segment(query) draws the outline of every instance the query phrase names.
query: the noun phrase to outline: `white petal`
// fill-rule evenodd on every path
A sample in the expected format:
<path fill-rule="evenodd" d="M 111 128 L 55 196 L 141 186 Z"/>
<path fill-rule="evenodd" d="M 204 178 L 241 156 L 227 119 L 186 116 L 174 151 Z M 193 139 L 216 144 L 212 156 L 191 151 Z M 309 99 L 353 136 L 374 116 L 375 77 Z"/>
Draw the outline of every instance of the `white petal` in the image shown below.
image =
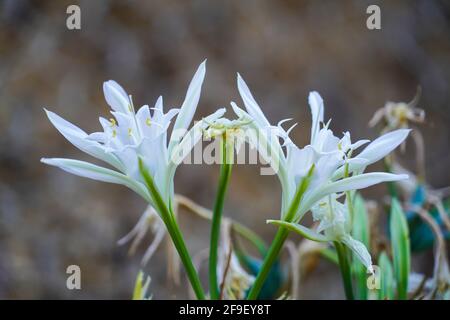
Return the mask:
<path fill-rule="evenodd" d="M 100 181 L 123 185 L 128 187 L 140 195 L 148 201 L 151 201 L 148 192 L 144 186 L 144 185 L 131 179 L 123 174 L 116 171 L 99 166 L 86 162 L 72 159 L 56 158 L 42 158 L 41 161 L 46 164 L 59 167 L 63 170 L 76 175 Z"/>
<path fill-rule="evenodd" d="M 382 182 L 403 180 L 408 178 L 408 175 L 404 174 L 398 175 L 389 173 L 379 172 L 372 172 L 346 178 L 331 183 L 321 189 L 321 193 L 323 193 L 323 196 L 333 193 L 337 193 L 346 191 L 351 190 L 356 190 L 365 188 Z"/>
<path fill-rule="evenodd" d="M 316 153 L 314 149 L 309 145 L 308 145 L 301 149 L 295 146 L 291 149 L 289 153 L 289 157 L 287 160 L 288 171 L 290 175 L 293 175 L 297 182 L 307 174 L 311 167 L 314 163 L 316 157 Z"/>
<path fill-rule="evenodd" d="M 190 152 L 203 136 L 203 130 L 207 127 L 208 123 L 210 123 L 219 118 L 222 117 L 226 110 L 225 108 L 221 108 L 212 114 L 208 116 L 202 120 L 197 122 L 182 138 L 180 143 L 175 145 L 175 147 L 171 150 L 169 150 L 168 157 L 167 181 L 172 181 L 177 167 Z"/>
<path fill-rule="evenodd" d="M 362 139 L 364 140 L 360 140 L 352 144 L 350 147 L 352 150 L 356 150 L 357 149 L 363 145 L 368 143 L 371 141 L 367 139 Z"/>
<path fill-rule="evenodd" d="M 130 103 L 129 98 L 127 94 L 123 88 L 116 82 L 112 80 L 104 82 L 103 87 L 104 95 L 107 102 L 110 107 L 115 111 L 125 113 L 129 113 L 130 111 L 129 106 L 130 108 Z"/>
<path fill-rule="evenodd" d="M 356 256 L 361 262 L 369 271 L 369 272 L 373 273 L 372 261 L 371 256 L 364 244 L 361 242 L 352 238 L 350 235 L 347 235 L 343 237 L 342 242 L 348 247 L 349 247 Z"/>
<path fill-rule="evenodd" d="M 376 139 L 367 146 L 357 157 L 364 158 L 368 160 L 368 164 L 371 164 L 381 159 L 391 152 L 405 140 L 411 130 L 409 129 L 399 129 L 385 134 Z"/>
<path fill-rule="evenodd" d="M 231 104 L 233 110 L 237 116 L 239 118 L 252 119 L 252 118 L 249 114 L 239 107 L 238 107 L 236 103 L 232 101 L 230 104 Z"/>
<path fill-rule="evenodd" d="M 163 110 L 163 97 L 161 96 L 159 96 L 157 100 L 153 109 L 153 114 L 152 118 L 154 121 L 159 123 L 163 115 L 164 115 Z"/>
<path fill-rule="evenodd" d="M 201 90 L 205 75 L 206 71 L 206 60 L 201 63 L 196 72 L 190 84 L 184 101 L 181 107 L 174 126 L 174 131 L 181 129 L 187 129 L 189 126 L 192 120 L 198 104 L 200 98 Z M 170 151 L 174 146 L 175 140 L 171 139 L 172 145 L 168 146 Z"/>
<path fill-rule="evenodd" d="M 89 140 L 88 136 L 84 131 L 52 112 L 44 109 L 50 121 L 61 134 L 70 142 L 76 147 L 82 151 L 94 157 L 104 161 L 110 164 L 120 170 L 123 170 L 123 166 L 117 158 L 112 154 L 106 152 L 102 145 L 95 141 Z"/>
<path fill-rule="evenodd" d="M 323 100 L 318 92 L 314 91 L 310 93 L 308 99 L 312 115 L 311 139 L 311 144 L 314 144 L 317 136 L 320 129 L 320 123 L 323 122 L 324 116 L 324 107 Z"/>
<path fill-rule="evenodd" d="M 107 139 L 107 137 L 105 133 L 103 132 L 95 132 L 93 133 L 88 135 L 88 139 L 98 142 L 102 143 L 106 143 Z"/>
<path fill-rule="evenodd" d="M 342 156 L 341 152 L 337 151 L 325 154 L 321 155 L 319 159 L 316 161 L 316 165 L 314 173 L 313 178 L 310 185 L 311 188 L 322 185 L 331 179 L 333 174 L 339 166 L 343 163 Z"/>
<path fill-rule="evenodd" d="M 144 137 L 149 137 L 150 135 L 151 121 L 152 121 L 150 113 L 150 109 L 148 105 L 143 105 L 136 113 L 136 120 L 139 128 L 140 134 Z"/>
<path fill-rule="evenodd" d="M 351 173 L 359 169 L 367 166 L 369 162 L 367 159 L 363 159 L 358 157 L 354 158 L 351 158 L 345 161 L 348 165 L 348 172 Z M 344 164 L 335 171 L 332 178 L 333 181 L 343 178 L 345 173 L 346 164 Z"/>
<path fill-rule="evenodd" d="M 265 127 L 270 126 L 269 122 L 263 113 L 261 109 L 253 97 L 247 85 L 238 72 L 237 77 L 238 90 L 239 91 L 247 111 L 250 115 L 260 126 Z"/>
<path fill-rule="evenodd" d="M 302 217 L 315 203 L 324 197 L 331 194 L 352 190 L 356 190 L 365 188 L 382 182 L 403 180 L 408 178 L 408 175 L 404 174 L 399 175 L 380 172 L 375 172 L 373 173 L 366 173 L 339 180 L 328 184 L 316 190 L 312 190 L 305 195 L 302 201 L 298 212 L 296 216 L 296 221 Z"/>

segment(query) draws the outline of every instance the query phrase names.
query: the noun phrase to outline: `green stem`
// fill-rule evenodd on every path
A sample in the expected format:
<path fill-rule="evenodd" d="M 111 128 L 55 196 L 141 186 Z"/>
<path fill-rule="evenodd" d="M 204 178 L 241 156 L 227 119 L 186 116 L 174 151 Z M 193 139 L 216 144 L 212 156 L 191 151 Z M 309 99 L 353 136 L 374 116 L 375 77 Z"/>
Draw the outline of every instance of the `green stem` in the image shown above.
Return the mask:
<path fill-rule="evenodd" d="M 273 265 L 279 255 L 281 249 L 289 233 L 287 229 L 283 227 L 279 227 L 274 239 L 265 258 L 253 285 L 250 290 L 247 297 L 248 300 L 256 300 Z M 296 214 L 300 205 L 301 200 L 309 184 L 310 179 L 314 170 L 314 164 L 310 169 L 306 177 L 303 178 L 297 189 L 288 211 L 284 217 L 284 221 L 291 222 L 295 219 Z"/>
<path fill-rule="evenodd" d="M 339 265 L 343 281 L 346 296 L 347 300 L 354 300 L 353 290 L 352 285 L 351 266 L 349 260 L 348 253 L 346 247 L 342 243 L 335 241 L 334 244 L 338 257 Z"/>
<path fill-rule="evenodd" d="M 285 241 L 289 233 L 287 229 L 283 227 L 279 227 L 277 232 L 266 256 L 264 260 L 260 270 L 251 289 L 248 294 L 247 299 L 250 300 L 256 300 L 273 265 L 276 260 Z"/>
<path fill-rule="evenodd" d="M 139 159 L 139 168 L 140 172 L 143 177 L 154 203 L 151 205 L 155 205 L 156 209 L 159 213 L 166 227 L 184 266 L 189 280 L 198 300 L 205 300 L 205 295 L 201 283 L 185 243 L 180 229 L 174 215 L 173 214 L 165 203 L 153 181 L 152 177 L 150 176 L 141 159 Z"/>
<path fill-rule="evenodd" d="M 211 232 L 210 243 L 209 268 L 209 278 L 210 296 L 212 300 L 217 300 L 220 296 L 220 291 L 218 282 L 217 269 L 218 247 L 220 235 L 220 228 L 225 197 L 228 184 L 231 173 L 233 156 L 233 145 L 228 142 L 226 138 L 226 134 L 224 134 L 220 140 L 222 155 L 222 160 L 220 172 L 219 183 L 213 212 Z"/>

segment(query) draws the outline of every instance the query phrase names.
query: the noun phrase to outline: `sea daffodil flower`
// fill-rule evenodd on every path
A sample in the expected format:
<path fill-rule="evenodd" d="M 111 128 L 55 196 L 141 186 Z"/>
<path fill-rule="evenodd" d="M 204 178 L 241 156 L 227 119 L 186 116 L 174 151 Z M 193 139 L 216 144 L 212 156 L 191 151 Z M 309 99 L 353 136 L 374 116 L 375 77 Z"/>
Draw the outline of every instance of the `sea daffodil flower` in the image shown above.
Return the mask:
<path fill-rule="evenodd" d="M 342 138 L 337 138 L 329 128 L 330 121 L 324 124 L 324 111 L 323 100 L 317 92 L 311 92 L 309 96 L 309 103 L 312 115 L 311 137 L 310 144 L 302 148 L 297 147 L 288 136 L 292 127 L 287 131 L 282 128 L 281 124 L 286 120 L 282 121 L 276 126 L 271 125 L 265 116 L 242 78 L 238 75 L 238 88 L 247 112 L 243 111 L 235 103 L 231 103 L 235 112 L 239 117 L 254 120 L 254 125 L 259 131 L 258 137 L 263 139 L 257 145 L 259 152 L 264 155 L 269 155 L 268 161 L 278 175 L 282 189 L 281 219 L 277 223 L 298 223 L 307 212 L 322 199 L 334 194 L 361 189 L 386 181 L 394 181 L 406 179 L 408 175 L 397 175 L 383 172 L 363 173 L 366 167 L 382 158 L 404 141 L 410 130 L 401 129 L 379 138 L 370 144 L 357 156 L 352 158 L 353 151 L 370 141 L 362 140 L 355 143 L 351 142 L 350 133 L 346 132 Z M 288 235 L 288 229 L 280 228 L 275 237 L 254 284 L 248 294 L 248 299 L 256 299 L 271 268 L 282 246 Z M 284 141 L 283 145 L 266 132 L 270 129 Z M 321 236 L 317 237 L 327 241 L 333 237 Z M 343 240 L 342 236 L 348 233 L 344 233 L 337 238 Z M 304 228 L 306 232 L 311 232 L 309 228 Z M 340 245 L 339 241 L 335 244 Z"/>
<path fill-rule="evenodd" d="M 69 141 L 81 150 L 113 166 L 116 170 L 106 168 L 78 160 L 54 158 L 40 160 L 47 164 L 57 166 L 64 170 L 77 175 L 97 180 L 125 185 L 133 190 L 146 199 L 161 217 L 176 247 L 197 297 L 203 300 L 205 296 L 199 278 L 196 272 L 174 215 L 172 206 L 174 195 L 173 179 L 177 166 L 201 138 L 202 134 L 208 123 L 222 116 L 225 110 L 221 109 L 197 123 L 186 133 L 197 107 L 206 70 L 205 61 L 198 68 L 188 88 L 185 99 L 180 109 L 172 109 L 164 114 L 163 109 L 162 97 L 158 99 L 152 113 L 146 104 L 136 112 L 131 98 L 122 87 L 112 80 L 105 82 L 103 87 L 106 100 L 112 109 L 113 118 L 109 120 L 99 118 L 104 131 L 89 134 L 50 111 L 45 110 L 51 122 Z M 167 141 L 167 131 L 173 117 L 178 114 L 169 141 Z"/>
<path fill-rule="evenodd" d="M 408 175 L 398 175 L 382 172 L 362 173 L 367 166 L 381 159 L 403 142 L 407 136 L 410 130 L 406 129 L 400 129 L 384 135 L 370 143 L 357 157 L 351 157 L 354 150 L 369 142 L 369 140 L 362 140 L 352 143 L 349 132 L 344 133 L 342 138 L 337 138 L 329 128 L 329 122 L 324 125 L 324 111 L 323 100 L 317 92 L 311 92 L 309 96 L 309 103 L 312 115 L 311 137 L 310 144 L 302 148 L 297 147 L 288 136 L 292 127 L 286 131 L 280 125 L 287 120 L 281 121 L 277 126 L 271 125 L 260 108 L 242 77 L 238 74 L 237 82 L 239 91 L 245 106 L 246 111 L 242 110 L 233 101 L 231 104 L 236 114 L 243 119 L 254 120 L 247 126 L 257 129 L 259 141 L 254 143 L 262 154 L 269 157 L 268 161 L 278 175 L 282 188 L 282 216 L 293 200 L 302 180 L 311 172 L 307 189 L 303 195 L 303 199 L 294 220 L 299 220 L 317 201 L 330 194 L 340 192 L 365 188 L 382 182 L 406 179 Z M 283 145 L 278 139 L 274 139 L 272 133 L 282 138 Z"/>
<path fill-rule="evenodd" d="M 52 112 L 46 110 L 48 118 L 60 133 L 76 147 L 94 157 L 106 162 L 117 170 L 106 168 L 83 161 L 60 158 L 44 158 L 40 160 L 44 163 L 58 167 L 73 174 L 101 181 L 125 185 L 144 197 L 148 202 L 152 203 L 152 199 L 142 179 L 138 165 L 138 158 L 142 159 L 143 164 L 150 173 L 164 201 L 170 203 L 173 197 L 173 179 L 177 165 L 182 161 L 174 161 L 174 154 L 178 154 L 178 159 L 183 159 L 200 139 L 202 130 L 207 126 L 206 122 L 200 121 L 186 133 L 197 107 L 206 70 L 204 61 L 199 67 L 190 84 L 184 101 L 180 109 L 172 109 L 164 114 L 162 97 L 158 98 L 154 108 L 144 105 L 136 113 L 131 98 L 119 84 L 111 80 L 104 83 L 103 89 L 106 100 L 112 110 L 113 117 L 108 120 L 102 117 L 98 118 L 104 131 L 89 134 Z M 204 119 L 210 122 L 223 115 L 224 110 L 220 109 Z M 167 142 L 167 131 L 172 119 L 177 115 L 169 142 Z"/>

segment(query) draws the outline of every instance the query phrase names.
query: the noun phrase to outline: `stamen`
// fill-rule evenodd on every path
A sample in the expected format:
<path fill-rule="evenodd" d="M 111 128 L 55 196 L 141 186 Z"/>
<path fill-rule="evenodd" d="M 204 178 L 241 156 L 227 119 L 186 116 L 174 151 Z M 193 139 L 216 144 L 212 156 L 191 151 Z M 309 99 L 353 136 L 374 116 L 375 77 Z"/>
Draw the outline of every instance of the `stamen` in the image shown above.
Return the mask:
<path fill-rule="evenodd" d="M 147 124 L 145 125 L 151 126 L 152 123 L 150 118 L 147 118 L 145 122 Z"/>
<path fill-rule="evenodd" d="M 132 136 L 132 128 L 129 128 L 128 131 L 128 136 Z"/>
<path fill-rule="evenodd" d="M 117 132 L 118 131 L 114 130 L 112 132 L 112 136 L 114 139 L 117 135 Z"/>
<path fill-rule="evenodd" d="M 110 118 L 109 120 L 111 124 L 111 127 L 115 127 L 117 124 L 115 119 L 114 118 Z"/>

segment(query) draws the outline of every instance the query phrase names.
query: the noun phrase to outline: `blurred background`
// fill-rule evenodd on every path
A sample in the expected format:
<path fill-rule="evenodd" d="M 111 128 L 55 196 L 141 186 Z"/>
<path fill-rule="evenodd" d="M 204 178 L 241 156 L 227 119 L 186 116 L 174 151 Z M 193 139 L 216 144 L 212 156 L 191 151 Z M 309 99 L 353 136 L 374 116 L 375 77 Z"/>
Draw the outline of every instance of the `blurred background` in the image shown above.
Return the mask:
<path fill-rule="evenodd" d="M 411 101 L 419 84 L 423 92 L 418 107 L 425 109 L 427 121 L 420 127 L 426 142 L 426 170 L 428 182 L 436 188 L 450 185 L 449 121 L 450 117 L 450 1 L 362 1 L 199 1 L 55 1 L 0 0 L 0 299 L 86 298 L 103 299 L 130 299 L 141 257 L 152 237 L 145 238 L 137 253 L 130 258 L 127 254 L 128 246 L 119 246 L 115 243 L 134 226 L 146 206 L 143 200 L 123 187 L 80 178 L 40 163 L 40 157 L 66 157 L 91 160 L 68 143 L 47 120 L 42 107 L 50 109 L 89 132 L 99 130 L 98 115 L 107 116 L 109 109 L 102 95 L 102 82 L 114 78 L 133 96 L 135 105 L 152 104 L 163 94 L 166 108 L 182 104 L 189 81 L 199 63 L 208 57 L 206 79 L 196 116 L 197 120 L 233 100 L 242 105 L 236 86 L 236 72 L 240 72 L 272 123 L 291 117 L 300 123 L 291 136 L 301 146 L 309 140 L 310 118 L 307 96 L 310 90 L 319 90 L 325 101 L 325 118 L 331 118 L 334 133 L 350 130 L 354 139 L 376 137 L 378 133 L 367 125 L 374 112 L 388 101 Z M 276 230 L 264 221 L 279 214 L 280 188 L 276 176 L 260 176 L 258 166 L 235 166 L 224 213 L 252 228 L 269 241 Z M 176 173 L 176 191 L 207 207 L 212 207 L 219 166 L 182 165 Z M 322 260 L 306 281 L 301 291 L 301 298 L 344 298 L 338 268 Z M 165 247 L 161 246 L 145 269 L 153 277 L 150 289 L 155 299 L 187 297 L 186 285 L 176 286 L 167 280 Z M 192 254 L 207 248 L 209 234 L 208 223 L 181 211 L 182 228 Z M 82 290 L 66 289 L 66 267 L 72 264 L 80 265 Z M 81 30 L 67 30 L 66 25 L 66 9 L 71 3 L 81 7 Z M 381 30 L 368 30 L 366 9 L 372 3 L 381 7 Z M 430 273 L 431 265 L 426 252 L 413 265 L 413 270 Z M 381 186 L 363 191 L 365 198 L 380 200 L 387 186 Z M 400 161 L 412 171 L 414 149 L 409 143 Z"/>

